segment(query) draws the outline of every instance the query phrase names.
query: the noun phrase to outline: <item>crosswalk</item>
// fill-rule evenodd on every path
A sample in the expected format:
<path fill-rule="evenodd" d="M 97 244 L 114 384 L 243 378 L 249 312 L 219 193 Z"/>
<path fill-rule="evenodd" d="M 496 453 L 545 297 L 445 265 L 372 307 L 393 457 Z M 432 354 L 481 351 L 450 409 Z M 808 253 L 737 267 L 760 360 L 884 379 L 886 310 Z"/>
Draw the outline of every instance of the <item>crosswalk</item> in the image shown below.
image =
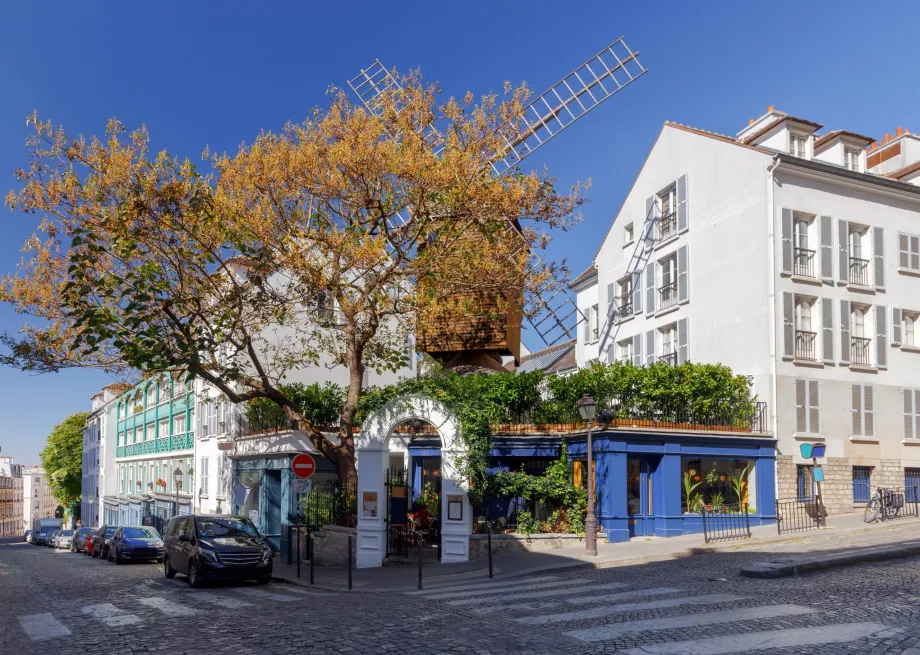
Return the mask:
<path fill-rule="evenodd" d="M 112 603 L 101 603 L 82 606 L 77 613 L 71 610 L 63 611 L 57 617 L 52 611 L 18 616 L 18 622 L 23 631 L 32 641 L 39 642 L 68 636 L 78 629 L 85 630 L 87 625 L 115 628 L 156 622 L 165 617 L 192 617 L 217 610 L 236 610 L 267 603 L 297 603 L 322 594 L 288 585 L 273 585 L 257 588 L 246 586 L 209 590 L 192 589 L 184 585 L 144 584 L 137 587 L 135 591 L 120 598 L 117 605 Z"/>
<path fill-rule="evenodd" d="M 856 642 L 863 639 L 884 639 L 899 633 L 900 629 L 869 621 L 841 623 L 835 614 L 801 604 L 785 603 L 764 603 L 742 593 L 702 593 L 678 587 L 620 583 L 603 583 L 553 576 L 540 577 L 460 584 L 445 584 L 406 594 L 442 603 L 453 610 L 460 609 L 476 615 L 495 614 L 513 625 L 545 627 L 587 645 L 614 642 L 613 646 L 631 655 L 728 655 L 786 648 L 800 652 L 801 648 Z M 694 629 L 699 635 L 687 640 L 687 629 Z"/>

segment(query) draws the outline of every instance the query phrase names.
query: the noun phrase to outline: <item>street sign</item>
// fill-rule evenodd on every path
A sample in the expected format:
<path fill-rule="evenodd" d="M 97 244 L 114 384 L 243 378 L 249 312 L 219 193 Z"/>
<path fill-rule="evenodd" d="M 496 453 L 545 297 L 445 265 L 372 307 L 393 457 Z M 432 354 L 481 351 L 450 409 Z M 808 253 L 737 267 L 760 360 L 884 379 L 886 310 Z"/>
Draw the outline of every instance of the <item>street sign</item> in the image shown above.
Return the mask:
<path fill-rule="evenodd" d="M 824 480 L 823 470 L 821 466 L 813 466 L 813 473 L 814 481 L 821 484 Z"/>
<path fill-rule="evenodd" d="M 809 443 L 802 443 L 800 447 L 801 456 L 805 459 L 811 459 L 813 456 L 813 445 Z"/>
<path fill-rule="evenodd" d="M 292 478 L 292 493 L 297 494 L 309 494 L 312 489 L 312 480 L 301 478 Z"/>
<path fill-rule="evenodd" d="M 812 458 L 821 458 L 825 456 L 826 449 L 826 445 L 822 443 L 814 443 L 813 446 Z"/>
<path fill-rule="evenodd" d="M 291 467 L 294 474 L 297 478 L 308 478 L 315 472 L 315 460 L 310 454 L 302 453 L 295 456 L 292 461 Z"/>

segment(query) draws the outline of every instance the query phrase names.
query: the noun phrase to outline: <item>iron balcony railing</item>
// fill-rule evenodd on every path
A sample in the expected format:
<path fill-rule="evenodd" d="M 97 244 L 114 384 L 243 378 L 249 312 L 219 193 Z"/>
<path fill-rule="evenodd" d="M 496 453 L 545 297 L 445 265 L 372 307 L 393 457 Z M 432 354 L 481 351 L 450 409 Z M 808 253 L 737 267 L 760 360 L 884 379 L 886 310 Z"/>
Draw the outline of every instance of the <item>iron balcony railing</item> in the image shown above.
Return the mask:
<path fill-rule="evenodd" d="M 729 400 L 704 407 L 695 407 L 691 401 L 676 399 L 671 401 L 624 395 L 606 399 L 598 399 L 598 406 L 606 408 L 598 417 L 597 422 L 615 427 L 627 427 L 687 430 L 768 433 L 766 403 L 761 401 L 746 401 L 734 402 Z"/>
<path fill-rule="evenodd" d="M 814 270 L 814 261 L 815 251 L 809 249 L 796 247 L 794 250 L 794 275 L 799 276 L 813 278 L 815 277 Z"/>
<path fill-rule="evenodd" d="M 795 358 L 801 360 L 816 361 L 816 333 L 810 331 L 796 330 L 795 335 Z"/>
<path fill-rule="evenodd" d="M 658 361 L 668 364 L 670 366 L 677 366 L 677 352 L 672 352 L 670 353 L 664 354 L 658 357 Z"/>
<path fill-rule="evenodd" d="M 661 216 L 658 223 L 658 240 L 661 241 L 666 240 L 677 234 L 677 217 L 675 211 Z"/>
<path fill-rule="evenodd" d="M 870 364 L 870 359 L 871 339 L 862 337 L 851 337 L 851 361 L 853 364 L 868 365 Z"/>
<path fill-rule="evenodd" d="M 618 307 L 618 319 L 621 320 L 633 315 L 633 306 L 631 298 L 631 294 L 629 299 L 621 302 Z"/>
<path fill-rule="evenodd" d="M 672 282 L 659 288 L 659 309 L 665 309 L 672 306 L 677 303 L 677 282 Z"/>
<path fill-rule="evenodd" d="M 868 274 L 869 260 L 862 259 L 850 256 L 849 261 L 849 282 L 854 285 L 869 286 L 869 278 Z"/>

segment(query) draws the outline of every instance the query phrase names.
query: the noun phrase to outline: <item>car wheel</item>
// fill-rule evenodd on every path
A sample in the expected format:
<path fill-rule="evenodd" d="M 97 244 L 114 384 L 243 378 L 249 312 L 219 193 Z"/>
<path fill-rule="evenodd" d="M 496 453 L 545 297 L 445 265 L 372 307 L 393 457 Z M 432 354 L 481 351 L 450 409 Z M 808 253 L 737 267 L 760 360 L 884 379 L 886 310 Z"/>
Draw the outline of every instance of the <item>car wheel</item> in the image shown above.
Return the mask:
<path fill-rule="evenodd" d="M 190 587 L 195 588 L 200 587 L 202 582 L 200 576 L 198 563 L 193 560 L 189 564 L 188 572 L 187 576 Z"/>
<path fill-rule="evenodd" d="M 164 556 L 163 561 L 164 572 L 165 578 L 169 579 L 173 579 L 176 575 L 176 571 L 170 566 L 169 560 L 167 556 Z"/>

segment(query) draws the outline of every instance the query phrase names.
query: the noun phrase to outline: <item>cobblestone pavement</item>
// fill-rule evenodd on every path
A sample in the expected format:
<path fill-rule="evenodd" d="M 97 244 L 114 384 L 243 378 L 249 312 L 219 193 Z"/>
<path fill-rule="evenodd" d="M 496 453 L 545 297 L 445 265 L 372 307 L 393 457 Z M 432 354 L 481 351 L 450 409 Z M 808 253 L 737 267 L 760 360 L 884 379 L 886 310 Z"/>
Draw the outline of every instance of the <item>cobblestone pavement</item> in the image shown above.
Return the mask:
<path fill-rule="evenodd" d="M 726 653 L 899 654 L 920 643 L 920 561 L 909 559 L 837 569 L 794 579 L 770 580 L 740 578 L 738 568 L 749 561 L 796 554 L 814 547 L 806 540 L 825 539 L 825 535 L 809 535 L 805 541 L 629 567 L 574 573 L 549 573 L 495 581 L 477 579 L 426 588 L 422 593 L 330 593 L 279 584 L 211 587 L 201 591 L 190 590 L 182 577 L 167 582 L 156 565 L 117 566 L 78 555 L 20 544 L 0 546 L 0 654 L 44 652 L 65 645 L 70 652 L 171 653 L 203 652 L 266 653 L 529 653 L 594 654 L 614 652 L 686 655 Z"/>

